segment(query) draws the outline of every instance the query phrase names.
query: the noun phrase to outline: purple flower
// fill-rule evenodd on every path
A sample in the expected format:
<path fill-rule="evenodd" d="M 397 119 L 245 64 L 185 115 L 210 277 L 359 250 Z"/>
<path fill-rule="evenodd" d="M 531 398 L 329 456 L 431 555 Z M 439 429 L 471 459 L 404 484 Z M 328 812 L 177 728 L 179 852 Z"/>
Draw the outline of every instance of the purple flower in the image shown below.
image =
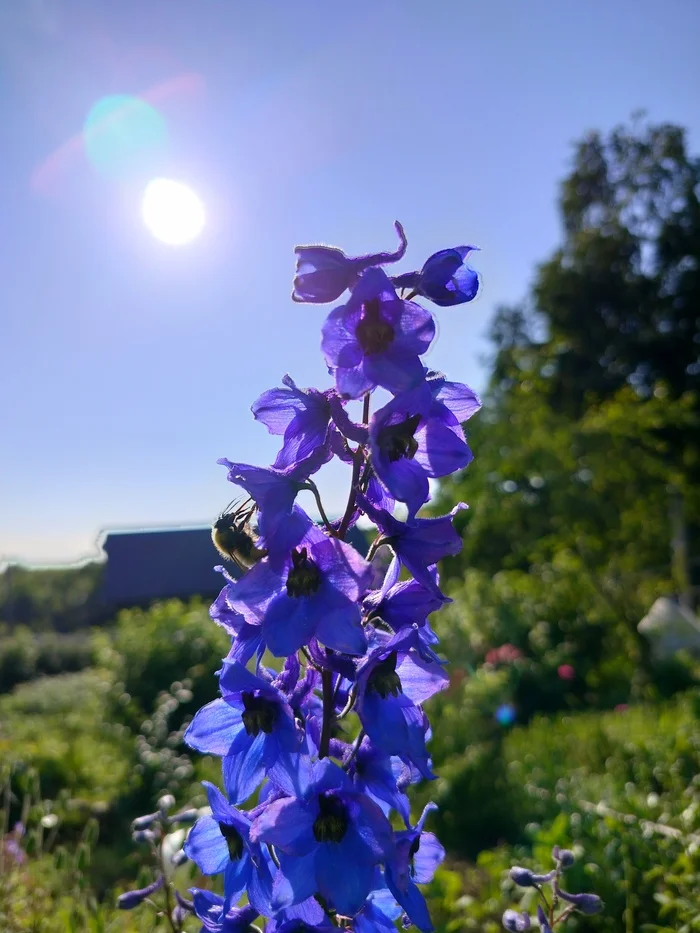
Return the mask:
<path fill-rule="evenodd" d="M 440 592 L 431 569 L 445 556 L 458 554 L 463 544 L 452 523 L 455 513 L 468 506 L 461 502 L 447 515 L 432 519 L 413 519 L 405 523 L 398 520 L 384 510 L 376 508 L 365 496 L 358 494 L 357 498 L 358 504 L 366 514 L 377 526 L 382 534 L 383 542 L 390 546 L 401 563 L 413 576 L 416 580 L 443 602 L 450 601 Z"/>
<path fill-rule="evenodd" d="M 225 661 L 220 677 L 220 687 L 223 698 L 212 701 L 197 712 L 184 737 L 187 744 L 205 754 L 220 755 L 223 759 L 224 785 L 231 800 L 236 804 L 246 800 L 256 789 L 265 774 L 287 793 L 300 793 L 308 782 L 308 759 L 302 746 L 302 737 L 295 724 L 293 712 L 286 699 L 276 688 L 250 672 L 237 661 Z"/>
<path fill-rule="evenodd" d="M 326 759 L 315 764 L 313 781 L 303 797 L 278 800 L 268 806 L 254 821 L 250 837 L 255 841 L 274 845 L 278 853 L 280 868 L 273 885 L 273 908 L 280 909 L 299 903 L 318 893 L 342 915 L 352 916 L 359 911 L 372 887 L 375 866 L 391 855 L 393 843 L 390 824 L 378 806 L 354 788 L 350 779 L 336 764 Z"/>
<path fill-rule="evenodd" d="M 440 664 L 427 662 L 414 651 L 419 641 L 418 632 L 411 627 L 403 630 L 372 649 L 358 669 L 356 711 L 365 730 L 375 746 L 389 755 L 395 755 L 414 764 L 425 778 L 434 778 L 425 743 L 426 722 L 424 714 L 418 705 L 448 685 L 448 678 Z"/>
<path fill-rule="evenodd" d="M 423 368 L 419 356 L 426 352 L 435 334 L 435 323 L 431 313 L 417 304 L 399 299 L 389 279 L 381 269 L 371 268 L 362 275 L 347 303 L 332 310 L 323 326 L 322 349 L 326 362 L 335 375 L 338 392 L 344 397 L 358 398 L 379 385 L 393 392 L 404 391 L 422 380 Z"/>
<path fill-rule="evenodd" d="M 203 924 L 202 931 L 208 933 L 248 933 L 251 923 L 255 920 L 259 913 L 253 906 L 247 905 L 241 908 L 230 905 L 230 900 L 203 889 L 191 888 L 195 915 Z"/>
<path fill-rule="evenodd" d="M 289 375 L 285 375 L 282 381 L 285 387 L 268 390 L 259 397 L 251 409 L 255 419 L 265 424 L 271 434 L 283 435 L 283 445 L 273 465 L 274 469 L 285 471 L 288 475 L 300 473 L 307 477 L 316 471 L 331 458 L 330 435 L 330 422 L 331 412 L 329 400 L 332 390 L 321 392 L 313 388 L 299 389 Z"/>
<path fill-rule="evenodd" d="M 435 804 L 429 803 L 425 808 L 416 826 L 395 834 L 395 851 L 386 864 L 385 874 L 387 887 L 411 920 L 423 933 L 430 933 L 433 929 L 425 900 L 416 883 L 425 884 L 432 880 L 436 870 L 444 858 L 446 852 L 433 833 L 422 831 L 428 813 L 437 808 Z"/>
<path fill-rule="evenodd" d="M 398 395 L 385 406 L 375 412 L 370 424 L 370 439 L 373 468 L 381 481 L 395 498 L 407 504 L 410 517 L 429 499 L 429 477 L 441 477 L 452 473 L 468 465 L 474 457 L 466 442 L 461 425 L 465 411 L 472 415 L 480 406 L 480 400 L 469 387 L 446 382 L 442 377 L 436 376 L 428 379 L 412 390 Z"/>
<path fill-rule="evenodd" d="M 396 762 L 401 760 L 391 756 L 373 744 L 369 737 L 365 736 L 360 745 L 351 764 L 349 772 L 357 789 L 366 793 L 375 800 L 386 814 L 390 808 L 395 809 L 407 823 L 409 815 L 409 804 L 407 795 L 398 787 Z"/>
<path fill-rule="evenodd" d="M 280 658 L 288 656 L 316 637 L 325 645 L 337 651 L 355 655 L 364 654 L 366 640 L 360 621 L 359 599 L 369 587 L 371 568 L 355 549 L 310 524 L 303 538 L 283 555 L 263 559 L 235 585 L 228 597 L 234 609 L 242 614 L 250 624 L 261 625 L 264 642 L 272 653 Z"/>
<path fill-rule="evenodd" d="M 303 481 L 306 477 L 293 476 L 271 468 L 263 468 L 241 463 L 235 463 L 221 457 L 217 462 L 228 469 L 228 481 L 243 488 L 253 500 L 257 506 L 261 548 L 265 548 L 270 553 L 287 548 L 288 542 L 299 537 L 311 521 L 305 513 L 294 504 L 298 492 L 304 487 Z"/>
<path fill-rule="evenodd" d="M 420 639 L 425 644 L 426 650 L 438 640 L 427 621 L 427 617 L 443 606 L 443 600 L 435 596 L 434 592 L 415 580 L 400 581 L 401 564 L 398 558 L 394 557 L 387 571 L 380 589 L 370 592 L 363 601 L 363 609 L 369 622 L 379 618 L 396 632 L 409 626 L 417 625 Z"/>
<path fill-rule="evenodd" d="M 544 911 L 540 904 L 537 907 L 537 916 L 540 928 L 540 933 L 552 933 L 552 929 L 548 921 Z M 504 921 L 505 919 L 505 913 L 504 915 Z"/>
<path fill-rule="evenodd" d="M 186 856 L 196 863 L 202 873 L 206 875 L 224 874 L 224 891 L 228 903 L 236 903 L 245 890 L 258 913 L 269 912 L 272 887 L 272 877 L 259 845 L 250 841 L 251 822 L 248 816 L 230 805 L 222 793 L 212 783 L 204 782 L 212 814 L 199 819 L 189 833 L 184 848 Z"/>
<path fill-rule="evenodd" d="M 395 921 L 401 916 L 402 911 L 387 888 L 378 888 L 371 892 L 361 911 L 357 914 L 353 921 L 353 930 L 357 933 L 396 933 Z"/>
<path fill-rule="evenodd" d="M 391 278 L 396 288 L 411 288 L 414 293 L 427 298 L 439 306 L 452 306 L 470 301 L 477 295 L 479 284 L 479 275 L 468 266 L 466 261 L 471 252 L 478 251 L 478 246 L 460 246 L 455 248 L 439 251 L 428 258 L 420 272 L 408 273 Z"/>
<path fill-rule="evenodd" d="M 400 239 L 400 246 L 394 253 L 386 252 L 349 258 L 338 248 L 320 245 L 312 246 L 298 246 L 294 249 L 297 256 L 296 274 L 294 280 L 293 300 L 298 302 L 327 303 L 335 300 L 347 289 L 353 287 L 361 273 L 367 268 L 398 261 L 404 256 L 407 245 L 405 234 L 401 224 L 397 221 L 395 227 Z"/>

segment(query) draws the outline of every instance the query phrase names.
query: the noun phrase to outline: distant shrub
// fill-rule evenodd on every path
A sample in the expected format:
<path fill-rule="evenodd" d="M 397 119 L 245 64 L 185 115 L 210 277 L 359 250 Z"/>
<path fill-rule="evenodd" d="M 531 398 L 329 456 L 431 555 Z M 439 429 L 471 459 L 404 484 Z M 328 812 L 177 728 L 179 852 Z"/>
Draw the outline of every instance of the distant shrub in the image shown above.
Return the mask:
<path fill-rule="evenodd" d="M 94 657 L 94 647 L 90 634 L 85 632 L 66 634 L 47 632 L 36 634 L 25 626 L 18 626 L 8 634 L 0 635 L 0 693 L 10 692 L 17 684 L 45 675 L 53 675 L 80 671 L 92 665 Z"/>
<path fill-rule="evenodd" d="M 30 627 L 34 632 L 45 631 L 70 632 L 94 625 L 106 616 L 104 608 L 100 603 L 99 593 L 104 564 L 96 562 L 89 562 L 79 566 L 53 569 L 33 569 L 11 564 L 0 575 L 0 622 L 10 629 L 23 625 Z"/>
<path fill-rule="evenodd" d="M 533 867 L 546 863 L 554 843 L 572 848 L 580 855 L 571 878 L 573 890 L 594 890 L 605 900 L 605 912 L 593 919 L 577 918 L 572 928 L 585 933 L 618 933 L 622 928 L 649 932 L 700 929 L 700 904 L 696 898 L 700 877 L 700 692 L 692 691 L 660 706 L 645 705 L 603 713 L 569 714 L 562 718 L 538 717 L 528 725 L 470 747 L 466 754 L 450 756 L 441 766 L 442 777 L 435 784 L 420 789 L 421 795 L 440 804 L 433 824 L 453 858 L 474 858 L 476 866 L 468 868 L 457 863 L 437 877 L 432 889 L 438 930 L 497 931 L 504 908 L 513 906 L 520 893 L 507 881 L 506 870 L 514 863 Z"/>
<path fill-rule="evenodd" d="M 160 693 L 186 680 L 190 683 L 188 699 L 181 702 L 179 715 L 182 719 L 216 696 L 217 682 L 214 676 L 230 646 L 230 637 L 213 623 L 204 604 L 196 599 L 187 605 L 176 599 L 155 604 L 148 609 L 127 609 L 119 614 L 114 633 L 99 639 L 98 659 L 100 664 L 111 672 L 116 682 L 114 715 L 137 731 L 143 719 L 155 711 Z"/>

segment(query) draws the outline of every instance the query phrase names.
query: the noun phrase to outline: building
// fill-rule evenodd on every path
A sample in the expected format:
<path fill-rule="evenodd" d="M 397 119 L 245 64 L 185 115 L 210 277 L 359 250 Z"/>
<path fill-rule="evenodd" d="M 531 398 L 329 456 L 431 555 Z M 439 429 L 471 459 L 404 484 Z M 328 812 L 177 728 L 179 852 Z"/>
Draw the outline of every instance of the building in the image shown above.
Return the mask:
<path fill-rule="evenodd" d="M 241 572 L 234 562 L 224 561 L 212 543 L 210 527 L 170 528 L 148 530 L 124 530 L 103 532 L 99 543 L 107 558 L 104 570 L 100 601 L 109 608 L 145 605 L 156 600 L 170 598 L 188 599 L 195 596 L 213 598 L 220 590 L 224 582 L 221 573 L 214 570 L 215 566 L 224 564 L 230 575 L 236 578 Z M 367 539 L 361 530 L 353 528 L 348 535 L 348 541 L 365 556 L 368 549 Z"/>

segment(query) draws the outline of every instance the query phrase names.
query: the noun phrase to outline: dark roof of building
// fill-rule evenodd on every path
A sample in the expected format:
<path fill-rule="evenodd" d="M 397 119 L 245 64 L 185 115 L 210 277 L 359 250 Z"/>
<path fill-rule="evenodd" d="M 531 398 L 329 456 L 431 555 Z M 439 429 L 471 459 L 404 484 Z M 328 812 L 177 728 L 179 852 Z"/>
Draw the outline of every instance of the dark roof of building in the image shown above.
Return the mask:
<path fill-rule="evenodd" d="M 188 598 L 195 595 L 214 596 L 223 584 L 222 575 L 213 568 L 224 563 L 211 541 L 211 529 L 206 528 L 175 528 L 145 531 L 124 531 L 108 532 L 103 536 L 102 547 L 107 555 L 102 594 L 104 600 L 111 605 L 133 605 L 161 598 Z M 236 565 L 226 561 L 228 570 L 234 576 L 238 575 Z"/>
<path fill-rule="evenodd" d="M 193 596 L 214 597 L 225 583 L 221 573 L 214 570 L 216 565 L 224 565 L 231 576 L 237 578 L 241 572 L 235 563 L 223 560 L 211 541 L 211 529 L 206 527 L 128 531 L 107 531 L 101 537 L 100 544 L 107 556 L 101 595 L 104 603 L 114 607 L 144 604 L 158 599 L 173 598 L 187 599 Z M 352 528 L 346 539 L 365 556 L 368 548 L 367 539 L 361 530 Z"/>

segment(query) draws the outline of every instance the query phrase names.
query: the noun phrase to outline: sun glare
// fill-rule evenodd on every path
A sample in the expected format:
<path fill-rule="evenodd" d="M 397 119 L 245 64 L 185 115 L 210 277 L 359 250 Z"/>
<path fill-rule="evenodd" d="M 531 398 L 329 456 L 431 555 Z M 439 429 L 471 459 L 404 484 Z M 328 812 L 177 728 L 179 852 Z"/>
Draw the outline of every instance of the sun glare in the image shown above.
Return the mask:
<path fill-rule="evenodd" d="M 195 239 L 202 232 L 205 221 L 205 213 L 203 204 L 195 192 L 185 184 L 171 179 L 159 178 L 151 180 L 145 190 L 142 203 L 142 216 L 145 224 L 155 238 L 169 245 L 183 245 Z"/>

